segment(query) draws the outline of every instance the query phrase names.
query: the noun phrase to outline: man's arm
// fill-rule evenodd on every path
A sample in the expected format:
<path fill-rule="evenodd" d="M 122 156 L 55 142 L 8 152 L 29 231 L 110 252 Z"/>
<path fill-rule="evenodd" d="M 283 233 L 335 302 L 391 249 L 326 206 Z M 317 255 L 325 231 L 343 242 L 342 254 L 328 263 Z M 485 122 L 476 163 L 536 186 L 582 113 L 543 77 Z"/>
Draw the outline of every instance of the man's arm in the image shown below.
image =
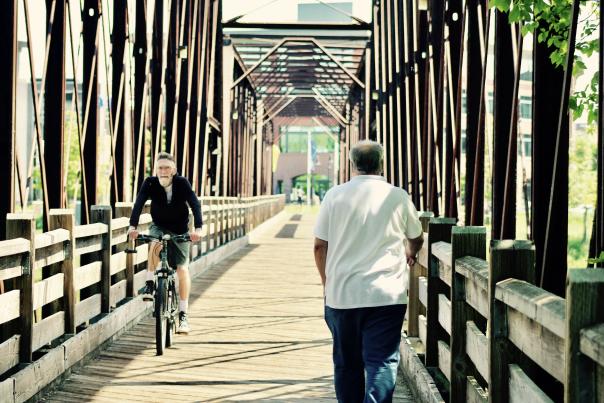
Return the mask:
<path fill-rule="evenodd" d="M 186 188 L 187 196 L 187 202 L 192 210 L 194 218 L 194 225 L 195 231 L 191 234 L 193 242 L 198 242 L 201 238 L 201 233 L 203 224 L 202 219 L 201 205 L 197 196 L 193 191 L 189 181 L 183 177 Z"/>
<path fill-rule="evenodd" d="M 130 225 L 128 232 L 132 240 L 137 238 L 138 234 L 136 228 L 138 224 L 141 212 L 145 204 L 149 197 L 149 189 L 150 183 L 148 177 L 143 183 L 139 192 L 136 198 L 132 211 L 129 223 Z"/>
<path fill-rule="evenodd" d="M 406 248 L 407 263 L 411 268 L 415 262 L 417 257 L 417 253 L 421 250 L 424 240 L 423 233 L 419 237 L 412 239 L 407 239 Z"/>
<path fill-rule="evenodd" d="M 325 286 L 326 278 L 325 270 L 326 262 L 328 247 L 328 242 L 318 238 L 315 238 L 314 245 L 314 252 L 315 262 L 320 275 L 323 287 Z"/>

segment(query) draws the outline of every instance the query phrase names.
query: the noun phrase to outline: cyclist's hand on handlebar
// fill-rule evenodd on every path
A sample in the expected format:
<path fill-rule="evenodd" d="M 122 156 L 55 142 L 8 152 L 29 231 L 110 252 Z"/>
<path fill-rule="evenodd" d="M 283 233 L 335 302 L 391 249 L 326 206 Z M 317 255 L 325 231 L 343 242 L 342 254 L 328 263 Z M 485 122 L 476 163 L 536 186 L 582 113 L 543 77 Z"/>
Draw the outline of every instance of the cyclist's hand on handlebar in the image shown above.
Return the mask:
<path fill-rule="evenodd" d="M 130 227 L 128 231 L 128 236 L 130 240 L 134 240 L 137 239 L 138 236 L 138 232 L 136 228 Z"/>
<path fill-rule="evenodd" d="M 189 232 L 189 237 L 190 235 L 191 242 L 199 242 L 201 239 L 201 230 L 197 230 Z"/>

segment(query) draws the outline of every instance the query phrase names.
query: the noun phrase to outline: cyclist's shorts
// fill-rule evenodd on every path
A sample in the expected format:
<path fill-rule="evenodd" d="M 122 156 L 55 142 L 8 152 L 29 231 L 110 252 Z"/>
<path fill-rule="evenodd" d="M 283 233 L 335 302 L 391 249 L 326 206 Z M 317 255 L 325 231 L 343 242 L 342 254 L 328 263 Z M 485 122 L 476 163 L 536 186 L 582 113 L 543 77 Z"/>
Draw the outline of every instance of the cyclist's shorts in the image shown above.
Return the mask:
<path fill-rule="evenodd" d="M 184 242 L 180 243 L 178 242 L 168 242 L 168 262 L 171 267 L 176 268 L 176 266 L 184 266 L 188 264 L 189 260 L 189 256 L 190 242 Z M 151 223 L 150 227 L 148 232 L 150 236 L 159 237 L 163 236 L 165 234 L 176 235 L 180 235 L 182 234 L 177 234 Z"/>

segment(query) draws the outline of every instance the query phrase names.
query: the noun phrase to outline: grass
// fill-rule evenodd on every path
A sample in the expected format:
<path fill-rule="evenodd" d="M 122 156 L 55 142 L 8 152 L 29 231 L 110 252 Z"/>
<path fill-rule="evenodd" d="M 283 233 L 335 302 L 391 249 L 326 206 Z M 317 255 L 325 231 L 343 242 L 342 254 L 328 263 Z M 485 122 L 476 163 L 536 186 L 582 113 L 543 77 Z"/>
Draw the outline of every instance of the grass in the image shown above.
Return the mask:
<path fill-rule="evenodd" d="M 567 264 L 569 268 L 582 268 L 587 267 L 587 263 L 593 218 L 593 209 L 589 209 L 585 215 L 585 209 L 579 208 L 575 208 L 568 211 L 568 235 L 567 258 Z M 516 239 L 527 239 L 527 234 L 526 215 L 524 211 L 518 211 L 516 218 Z"/>

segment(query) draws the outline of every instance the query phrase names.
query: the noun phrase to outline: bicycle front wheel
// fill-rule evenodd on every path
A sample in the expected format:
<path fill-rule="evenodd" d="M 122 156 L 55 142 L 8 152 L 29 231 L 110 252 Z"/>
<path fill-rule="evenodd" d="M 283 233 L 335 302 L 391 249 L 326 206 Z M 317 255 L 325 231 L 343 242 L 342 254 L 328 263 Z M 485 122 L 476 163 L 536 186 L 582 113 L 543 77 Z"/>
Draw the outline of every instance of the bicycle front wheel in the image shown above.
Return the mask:
<path fill-rule="evenodd" d="M 166 335 L 166 340 L 165 347 L 171 347 L 176 329 L 176 320 L 178 313 L 177 311 L 178 307 L 178 296 L 175 289 L 174 280 L 172 279 L 169 284 L 168 289 L 168 298 L 167 309 L 168 311 L 166 319 L 166 324 L 167 328 Z"/>
<path fill-rule="evenodd" d="M 162 277 L 158 278 L 157 287 L 155 295 L 155 309 L 156 331 L 156 345 L 157 355 L 163 355 L 165 344 L 166 346 L 166 335 L 167 329 L 166 322 L 166 309 L 165 309 L 167 301 L 167 283 L 165 278 Z"/>

